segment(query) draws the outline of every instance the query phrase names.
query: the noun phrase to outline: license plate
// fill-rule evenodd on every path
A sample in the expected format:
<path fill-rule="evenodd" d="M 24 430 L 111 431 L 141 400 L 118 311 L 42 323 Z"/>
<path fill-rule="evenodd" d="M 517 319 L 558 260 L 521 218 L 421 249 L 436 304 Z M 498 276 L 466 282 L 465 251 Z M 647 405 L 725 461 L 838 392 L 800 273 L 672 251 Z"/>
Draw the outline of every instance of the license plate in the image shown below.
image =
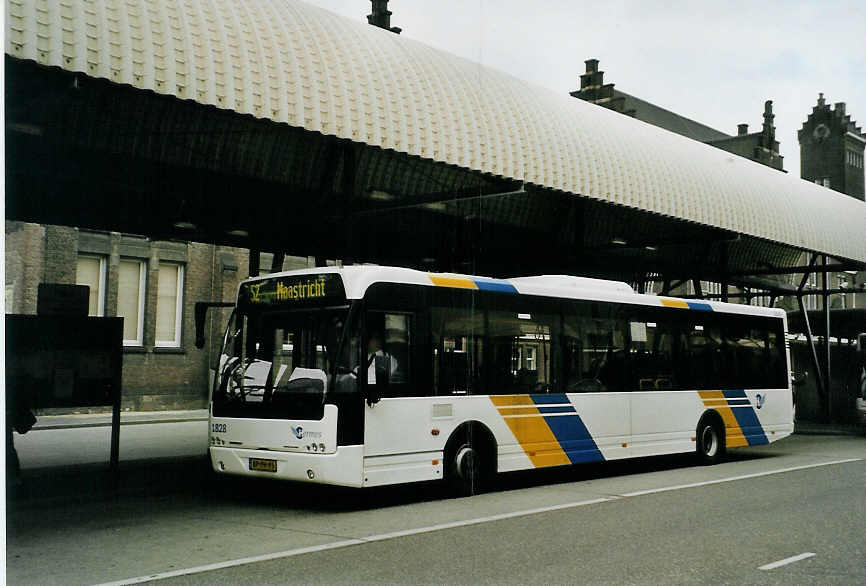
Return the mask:
<path fill-rule="evenodd" d="M 256 471 L 277 472 L 277 460 L 266 459 L 250 458 L 249 461 L 249 469 L 252 471 Z"/>

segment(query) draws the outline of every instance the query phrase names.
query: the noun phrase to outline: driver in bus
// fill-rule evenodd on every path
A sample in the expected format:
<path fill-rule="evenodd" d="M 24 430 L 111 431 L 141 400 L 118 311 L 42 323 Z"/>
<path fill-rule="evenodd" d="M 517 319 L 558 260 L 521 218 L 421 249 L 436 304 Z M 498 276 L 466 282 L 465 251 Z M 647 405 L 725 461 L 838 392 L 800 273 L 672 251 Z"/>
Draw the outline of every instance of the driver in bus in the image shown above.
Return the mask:
<path fill-rule="evenodd" d="M 387 357 L 389 360 L 389 376 L 393 379 L 399 367 L 398 362 L 395 357 L 384 350 L 383 341 L 383 336 L 381 331 L 373 331 L 370 335 L 368 344 L 367 363 L 367 370 L 368 374 L 367 379 L 368 384 L 376 385 L 376 374 L 375 370 L 376 362 L 376 357 Z"/>

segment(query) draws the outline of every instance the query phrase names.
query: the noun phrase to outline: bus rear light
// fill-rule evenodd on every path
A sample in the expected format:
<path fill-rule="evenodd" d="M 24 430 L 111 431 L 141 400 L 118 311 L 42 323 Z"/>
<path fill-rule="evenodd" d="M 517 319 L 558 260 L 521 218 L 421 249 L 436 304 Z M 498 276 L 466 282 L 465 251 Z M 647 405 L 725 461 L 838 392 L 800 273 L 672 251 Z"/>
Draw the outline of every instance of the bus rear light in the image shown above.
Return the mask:
<path fill-rule="evenodd" d="M 435 428 L 431 430 L 431 435 L 436 436 L 438 436 L 440 432 L 440 430 Z"/>
<path fill-rule="evenodd" d="M 622 448 L 626 448 L 628 444 L 626 443 L 628 442 L 623 442 L 621 445 Z"/>
<path fill-rule="evenodd" d="M 694 436 L 690 438 L 692 442 L 696 442 L 696 436 Z"/>
<path fill-rule="evenodd" d="M 432 466 L 438 466 L 439 464 L 439 460 L 437 459 L 432 460 Z"/>

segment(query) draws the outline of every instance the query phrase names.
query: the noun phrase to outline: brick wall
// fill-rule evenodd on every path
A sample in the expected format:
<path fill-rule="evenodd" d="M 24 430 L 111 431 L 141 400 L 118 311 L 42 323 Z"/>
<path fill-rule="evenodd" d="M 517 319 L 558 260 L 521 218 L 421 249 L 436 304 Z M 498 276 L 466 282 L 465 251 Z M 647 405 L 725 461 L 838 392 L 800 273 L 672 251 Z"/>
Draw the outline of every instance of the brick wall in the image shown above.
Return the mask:
<path fill-rule="evenodd" d="M 122 259 L 147 262 L 142 345 L 123 348 L 123 409 L 138 410 L 205 408 L 208 398 L 209 372 L 218 359 L 218 353 L 230 309 L 210 311 L 206 325 L 206 346 L 201 350 L 195 348 L 194 304 L 198 301 L 234 301 L 239 282 L 248 275 L 249 254 L 246 249 L 187 242 L 162 242 L 116 233 L 94 232 L 59 226 L 49 226 L 6 221 L 6 313 L 35 314 L 38 283 L 76 283 L 77 256 L 81 254 L 103 258 L 105 262 L 105 316 L 117 316 L 119 288 L 119 266 Z M 183 265 L 183 294 L 180 346 L 175 349 L 156 346 L 156 311 L 159 282 L 159 265 L 161 261 Z M 306 266 L 307 260 L 289 256 L 284 266 Z"/>
<path fill-rule="evenodd" d="M 45 228 L 40 225 L 6 221 L 5 226 L 5 313 L 36 314 L 38 284 L 43 281 L 44 263 Z"/>

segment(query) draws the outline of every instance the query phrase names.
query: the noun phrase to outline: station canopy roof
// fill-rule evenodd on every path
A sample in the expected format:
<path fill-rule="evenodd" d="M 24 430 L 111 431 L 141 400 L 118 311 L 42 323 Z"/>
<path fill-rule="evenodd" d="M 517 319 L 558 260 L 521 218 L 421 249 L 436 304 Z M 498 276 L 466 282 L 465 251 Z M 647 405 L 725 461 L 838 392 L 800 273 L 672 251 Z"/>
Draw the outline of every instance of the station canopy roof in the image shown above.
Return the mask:
<path fill-rule="evenodd" d="M 175 111 L 130 100 L 116 116 L 125 120 L 118 131 L 97 139 L 100 117 L 111 115 L 111 102 L 81 105 L 70 99 L 52 119 L 7 102 L 7 125 L 27 136 L 27 124 L 74 125 L 78 138 L 63 139 L 111 153 L 128 152 L 141 159 L 189 168 L 205 168 L 295 187 L 328 203 L 327 192 L 349 191 L 371 204 L 371 211 L 473 216 L 551 236 L 559 246 L 598 247 L 627 240 L 637 254 L 656 255 L 666 243 L 680 249 L 667 261 L 674 262 L 689 247 L 689 234 L 710 233 L 731 241 L 731 259 L 742 256 L 741 267 L 793 265 L 802 251 L 814 251 L 857 264 L 866 262 L 866 206 L 861 201 L 608 110 L 538 86 L 381 29 L 293 0 L 234 1 L 154 0 L 146 2 L 6 0 L 6 63 L 34 63 L 62 73 L 79 75 L 129 94 L 177 98 Z M 578 228 L 567 228 L 569 199 L 582 201 Z M 327 150 L 334 143 L 356 149 L 351 160 Z M 245 114 L 230 121 L 218 112 Z M 483 196 L 462 201 L 465 193 Z"/>

